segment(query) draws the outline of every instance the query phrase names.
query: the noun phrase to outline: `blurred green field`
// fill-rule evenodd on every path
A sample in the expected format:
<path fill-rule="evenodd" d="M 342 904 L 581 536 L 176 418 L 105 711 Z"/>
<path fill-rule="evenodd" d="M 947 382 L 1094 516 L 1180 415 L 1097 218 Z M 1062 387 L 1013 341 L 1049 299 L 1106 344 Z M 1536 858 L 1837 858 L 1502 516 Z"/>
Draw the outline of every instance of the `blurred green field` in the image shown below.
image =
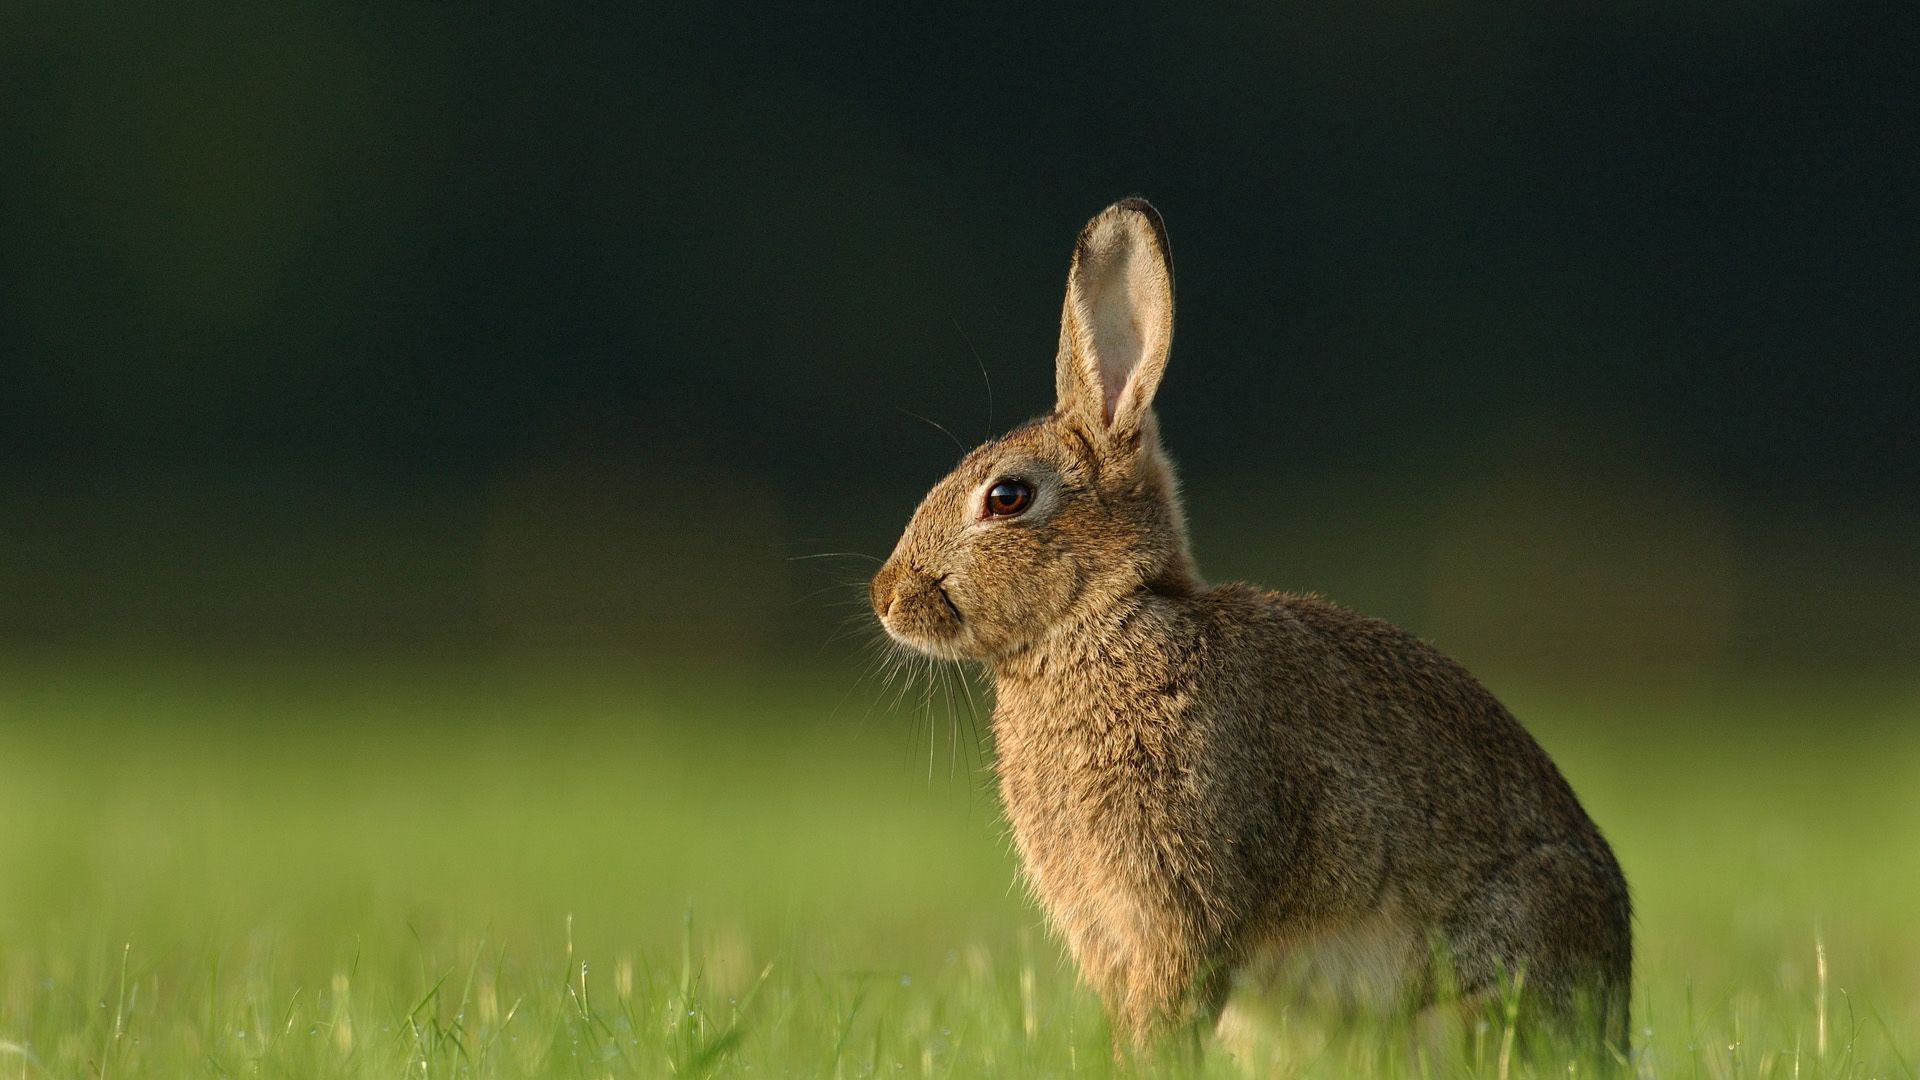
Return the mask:
<path fill-rule="evenodd" d="M 651 675 L 451 665 L 201 663 L 121 660 L 13 660 L 0 666 L 0 1077 L 243 1076 L 1019 1076 L 1114 1072 L 1101 1019 L 1022 893 L 964 718 L 936 694 L 929 715 L 885 701 L 840 668 Z M 1554 754 L 1616 846 L 1638 901 L 1637 1072 L 1652 1076 L 1915 1076 L 1920 1046 L 1920 686 L 1877 683 L 1559 690 L 1489 679 Z M 1331 1040 L 1281 1017 L 1282 1074 L 1337 1076 L 1422 1072 L 1398 1040 Z M 1500 1075 L 1496 1031 L 1477 1059 L 1425 1063 L 1431 1075 Z M 1210 1050 L 1197 1071 L 1235 1076 L 1234 1064 Z"/>

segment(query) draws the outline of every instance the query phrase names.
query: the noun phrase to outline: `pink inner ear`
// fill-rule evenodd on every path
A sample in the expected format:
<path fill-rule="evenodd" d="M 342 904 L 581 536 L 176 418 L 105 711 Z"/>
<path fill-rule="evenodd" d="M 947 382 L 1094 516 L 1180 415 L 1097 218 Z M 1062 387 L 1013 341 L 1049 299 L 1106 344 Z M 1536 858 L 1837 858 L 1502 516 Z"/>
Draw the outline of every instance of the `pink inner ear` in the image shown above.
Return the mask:
<path fill-rule="evenodd" d="M 1119 400 L 1124 392 L 1130 368 L 1112 364 L 1109 360 L 1101 359 L 1101 380 L 1103 392 L 1103 418 L 1108 424 L 1112 423 L 1117 410 Z"/>
<path fill-rule="evenodd" d="M 1093 344 L 1103 399 L 1103 419 L 1110 424 L 1131 375 L 1143 357 L 1145 335 L 1138 321 L 1129 266 L 1123 264 L 1119 271 L 1108 275 L 1092 298 L 1093 320 Z"/>

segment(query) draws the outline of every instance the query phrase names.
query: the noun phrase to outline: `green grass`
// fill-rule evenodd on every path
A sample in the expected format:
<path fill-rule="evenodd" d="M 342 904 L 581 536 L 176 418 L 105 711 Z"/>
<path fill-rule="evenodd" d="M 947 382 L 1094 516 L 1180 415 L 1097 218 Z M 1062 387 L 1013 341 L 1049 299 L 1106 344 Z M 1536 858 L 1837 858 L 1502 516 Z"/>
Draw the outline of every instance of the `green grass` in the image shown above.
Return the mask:
<path fill-rule="evenodd" d="M 995 809 L 966 755 L 950 757 L 945 698 L 936 700 L 937 746 L 909 710 L 871 709 L 838 671 L 646 678 L 339 664 L 323 667 L 65 661 L 0 666 L 0 1077 L 380 1076 L 1016 1076 L 1114 1073 L 1104 1021 L 1019 889 Z M 1882 684 L 1694 689 L 1615 698 L 1507 685 L 1493 682 L 1553 752 L 1617 847 L 1640 906 L 1635 1027 L 1642 1076 L 1911 1077 L 1920 1065 L 1920 692 Z M 1389 1034 L 1328 1035 L 1313 1017 L 1282 1010 L 1269 1034 L 1289 1075 L 1420 1074 L 1411 1041 Z M 1427 1059 L 1429 1075 L 1501 1075 L 1500 1030 L 1458 1060 Z M 1136 1071 L 1238 1075 L 1213 1048 L 1198 1063 L 1155 1062 Z"/>

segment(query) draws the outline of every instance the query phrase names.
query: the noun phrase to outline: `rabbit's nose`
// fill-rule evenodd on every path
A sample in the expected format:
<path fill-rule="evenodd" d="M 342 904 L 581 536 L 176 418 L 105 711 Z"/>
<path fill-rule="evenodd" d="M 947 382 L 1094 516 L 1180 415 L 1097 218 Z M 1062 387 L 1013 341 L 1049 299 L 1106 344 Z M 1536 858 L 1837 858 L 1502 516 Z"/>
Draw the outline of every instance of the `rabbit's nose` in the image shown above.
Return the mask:
<path fill-rule="evenodd" d="M 898 598 L 898 584 L 901 574 L 899 566 L 890 562 L 882 567 L 870 583 L 870 601 L 877 616 L 883 620 L 889 615 Z"/>

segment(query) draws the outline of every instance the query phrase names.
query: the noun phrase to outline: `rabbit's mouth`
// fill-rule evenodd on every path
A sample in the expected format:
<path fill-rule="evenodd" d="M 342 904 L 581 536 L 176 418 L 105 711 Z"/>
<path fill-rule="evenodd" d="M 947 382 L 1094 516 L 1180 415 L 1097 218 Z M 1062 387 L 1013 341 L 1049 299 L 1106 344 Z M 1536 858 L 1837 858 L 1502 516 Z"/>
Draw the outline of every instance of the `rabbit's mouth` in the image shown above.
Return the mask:
<path fill-rule="evenodd" d="M 967 660 L 976 658 L 972 652 L 966 649 L 955 639 L 930 639 L 903 632 L 883 623 L 888 634 L 891 639 L 917 652 L 942 660 Z"/>

